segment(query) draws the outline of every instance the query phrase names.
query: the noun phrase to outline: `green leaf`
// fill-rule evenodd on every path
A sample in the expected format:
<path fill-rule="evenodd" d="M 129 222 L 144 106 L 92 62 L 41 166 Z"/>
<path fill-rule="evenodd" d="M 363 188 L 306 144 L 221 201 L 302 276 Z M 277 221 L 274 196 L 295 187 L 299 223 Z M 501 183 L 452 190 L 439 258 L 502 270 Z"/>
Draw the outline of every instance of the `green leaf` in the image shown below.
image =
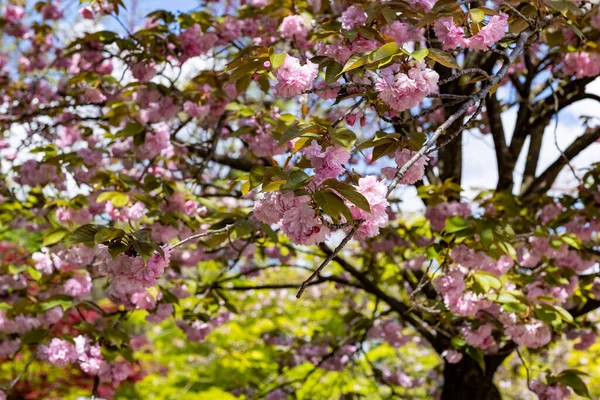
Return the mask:
<path fill-rule="evenodd" d="M 422 48 L 413 52 L 411 55 L 413 58 L 414 59 L 418 61 L 423 61 L 428 54 L 429 54 L 429 50 L 426 48 Z"/>
<path fill-rule="evenodd" d="M 452 233 L 457 232 L 468 229 L 473 223 L 473 220 L 468 220 L 461 216 L 456 215 L 446 219 L 444 231 L 447 233 Z"/>
<path fill-rule="evenodd" d="M 42 340 L 46 337 L 49 332 L 49 330 L 45 329 L 34 329 L 24 334 L 22 338 L 22 344 L 26 345 L 37 344 L 41 343 Z"/>
<path fill-rule="evenodd" d="M 460 68 L 454 56 L 449 53 L 439 49 L 434 48 L 430 48 L 427 56 L 431 59 L 448 68 L 460 69 Z"/>
<path fill-rule="evenodd" d="M 61 229 L 50 233 L 44 237 L 43 246 L 49 246 L 57 243 L 63 239 L 66 235 L 68 231 L 64 229 Z"/>
<path fill-rule="evenodd" d="M 69 238 L 69 242 L 74 243 L 82 243 L 94 245 L 95 244 L 94 237 L 95 235 L 102 227 L 98 225 L 88 224 L 89 225 L 84 225 L 78 228 L 73 232 Z"/>
<path fill-rule="evenodd" d="M 560 238 L 563 242 L 572 247 L 578 250 L 581 250 L 583 245 L 580 239 L 575 236 L 576 235 L 570 234 L 565 234 L 561 236 L 560 237 Z"/>
<path fill-rule="evenodd" d="M 503 309 L 508 312 L 522 313 L 527 311 L 528 308 L 526 304 L 515 302 L 507 302 L 502 305 Z"/>
<path fill-rule="evenodd" d="M 353 188 L 352 190 L 340 189 L 335 189 L 349 201 L 363 210 L 370 213 L 371 211 L 369 203 L 367 199 L 363 195 L 359 193 Z"/>
<path fill-rule="evenodd" d="M 330 216 L 335 220 L 339 220 L 339 215 L 343 214 L 349 222 L 352 219 L 350 211 L 344 202 L 339 196 L 332 192 L 328 190 L 320 192 L 316 192 L 315 198 L 317 203 L 323 210 L 326 214 Z"/>
<path fill-rule="evenodd" d="M 579 371 L 575 372 L 572 370 L 567 370 L 561 372 L 557 377 L 557 381 L 563 384 L 572 388 L 575 393 L 582 397 L 591 398 L 587 387 L 585 383 L 579 375 Z"/>
<path fill-rule="evenodd" d="M 368 54 L 363 56 L 357 55 L 351 57 L 346 63 L 341 73 L 347 72 L 351 70 L 355 69 L 367 64 L 373 63 L 400 53 L 402 52 L 400 46 L 395 42 L 391 42 L 385 44 L 379 48 Z"/>
<path fill-rule="evenodd" d="M 97 232 L 94 236 L 94 240 L 96 244 L 99 244 L 111 241 L 117 239 L 119 239 L 125 236 L 125 232 L 121 229 L 104 227 Z"/>
<path fill-rule="evenodd" d="M 500 290 L 502 288 L 502 284 L 500 280 L 494 275 L 484 271 L 477 271 L 472 275 L 473 281 L 480 286 L 484 293 L 488 293 L 492 289 Z"/>
<path fill-rule="evenodd" d="M 96 202 L 100 203 L 106 201 L 110 201 L 116 207 L 123 207 L 129 203 L 129 196 L 124 193 L 113 191 L 103 192 L 97 197 Z"/>
<path fill-rule="evenodd" d="M 479 365 L 483 372 L 485 372 L 485 361 L 484 356 L 481 350 L 475 348 L 468 346 L 470 347 L 466 347 L 466 354 L 474 360 Z"/>
<path fill-rule="evenodd" d="M 343 68 L 341 64 L 333 60 L 327 64 L 326 72 L 325 74 L 325 78 L 326 84 L 330 85 L 331 84 L 337 81 L 338 77 L 338 76 L 341 72 Z"/>
<path fill-rule="evenodd" d="M 334 143 L 348 150 L 350 150 L 356 141 L 356 134 L 352 131 L 348 129 L 344 128 L 338 128 L 331 132 L 330 135 Z"/>
<path fill-rule="evenodd" d="M 41 279 L 42 275 L 39 271 L 32 267 L 27 267 L 27 271 L 30 276 L 36 281 L 38 281 Z"/>
<path fill-rule="evenodd" d="M 271 63 L 271 67 L 272 69 L 276 69 L 280 67 L 284 61 L 287 55 L 286 53 L 271 53 L 269 57 Z"/>
<path fill-rule="evenodd" d="M 266 167 L 264 166 L 256 166 L 251 169 L 249 176 L 250 187 L 251 189 L 256 187 L 263 183 Z"/>

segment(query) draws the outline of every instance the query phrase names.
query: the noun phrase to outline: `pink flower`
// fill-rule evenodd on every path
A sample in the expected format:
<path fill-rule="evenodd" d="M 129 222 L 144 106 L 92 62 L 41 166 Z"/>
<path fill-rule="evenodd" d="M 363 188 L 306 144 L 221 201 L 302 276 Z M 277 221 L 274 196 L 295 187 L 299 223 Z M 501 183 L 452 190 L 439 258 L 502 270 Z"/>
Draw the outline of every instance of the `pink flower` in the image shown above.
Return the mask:
<path fill-rule="evenodd" d="M 90 276 L 87 271 L 83 271 L 80 273 L 78 273 L 71 278 L 66 281 L 63 287 L 64 293 L 72 297 L 77 298 L 82 298 L 90 292 L 92 285 L 92 281 Z"/>
<path fill-rule="evenodd" d="M 282 37 L 292 40 L 301 41 L 305 40 L 310 28 L 306 23 L 303 18 L 299 15 L 290 15 L 283 19 L 279 28 L 279 33 L 280 31 Z"/>
<path fill-rule="evenodd" d="M 465 276 L 459 269 L 453 269 L 443 275 L 436 278 L 433 282 L 435 290 L 442 295 L 446 305 L 456 303 L 466 288 L 465 280 Z"/>
<path fill-rule="evenodd" d="M 493 44 L 504 37 L 505 31 L 508 21 L 508 14 L 500 13 L 491 17 L 487 25 L 480 30 L 475 36 L 464 40 L 464 44 L 465 46 L 475 50 L 487 51 Z"/>
<path fill-rule="evenodd" d="M 413 40 L 417 40 L 423 37 L 424 32 L 424 28 L 416 28 L 407 23 L 405 23 L 398 21 L 394 21 L 392 24 L 384 26 L 381 30 L 382 34 L 389 36 L 394 39 L 397 43 L 401 45 L 405 43 Z"/>
<path fill-rule="evenodd" d="M 418 6 L 427 12 L 430 11 L 437 2 L 437 0 L 408 0 L 408 3 L 412 6 Z"/>
<path fill-rule="evenodd" d="M 466 317 L 475 317 L 480 310 L 488 308 L 492 303 L 486 299 L 484 295 L 478 295 L 473 292 L 466 292 L 459 297 L 455 302 L 449 304 L 445 304 L 449 307 L 450 311 L 461 316 Z"/>
<path fill-rule="evenodd" d="M 413 184 L 422 179 L 425 171 L 425 168 L 429 160 L 428 156 L 421 156 L 404 174 L 404 175 L 400 181 L 401 184 L 406 184 L 408 185 Z M 381 170 L 388 179 L 393 179 L 399 169 L 401 169 L 411 158 L 418 153 L 410 150 L 406 148 L 396 152 L 394 158 L 398 167 L 391 170 L 385 168 Z"/>
<path fill-rule="evenodd" d="M 515 325 L 507 328 L 506 333 L 515 343 L 531 348 L 538 348 L 543 346 L 550 342 L 551 338 L 551 332 L 547 325 L 546 325 L 541 321 L 537 320 L 533 320 L 528 323 L 521 325 Z"/>
<path fill-rule="evenodd" d="M 53 338 L 49 344 L 39 346 L 37 352 L 39 358 L 44 361 L 55 366 L 64 367 L 71 363 L 75 362 L 77 359 L 77 353 L 74 345 L 67 341 L 56 338 Z"/>
<path fill-rule="evenodd" d="M 203 34 L 201 31 L 200 25 L 196 24 L 184 30 L 184 32 L 178 36 L 182 46 L 182 55 L 180 59 L 183 62 L 190 58 L 205 54 L 214 47 L 218 40 L 217 34 L 211 33 L 207 33 Z"/>
<path fill-rule="evenodd" d="M 576 350 L 584 351 L 589 349 L 596 341 L 598 337 L 598 334 L 594 331 L 590 330 L 586 330 L 579 335 L 580 341 L 573 346 Z"/>
<path fill-rule="evenodd" d="M 255 135 L 245 134 L 240 137 L 245 141 L 252 152 L 258 157 L 271 157 L 278 154 L 282 154 L 286 152 L 286 148 L 279 143 L 272 135 L 268 133 L 263 131 Z"/>
<path fill-rule="evenodd" d="M 107 366 L 106 361 L 103 359 L 99 345 L 91 345 L 90 340 L 87 336 L 81 335 L 74 338 L 75 344 L 75 348 L 79 365 L 83 372 L 92 375 L 98 375 L 106 370 Z"/>
<path fill-rule="evenodd" d="M 146 320 L 150 322 L 157 323 L 171 316 L 174 312 L 174 308 L 172 304 L 168 303 L 160 303 L 157 308 L 156 313 L 147 315 Z"/>
<path fill-rule="evenodd" d="M 367 18 L 366 14 L 363 8 L 359 6 L 351 6 L 342 14 L 341 18 L 342 28 L 346 30 L 351 30 L 357 25 L 362 25 L 366 22 Z"/>
<path fill-rule="evenodd" d="M 540 217 L 541 221 L 545 224 L 549 223 L 562 213 L 563 207 L 559 202 L 553 202 L 543 207 L 541 211 Z"/>
<path fill-rule="evenodd" d="M 0 357 L 7 357 L 11 356 L 16 353 L 19 349 L 20 348 L 21 340 L 17 338 L 13 340 L 7 339 L 0 342 Z"/>
<path fill-rule="evenodd" d="M 285 212 L 281 221 L 281 229 L 292 242 L 303 245 L 311 245 L 324 242 L 327 238 L 330 232 L 328 228 L 324 226 L 316 215 L 316 211 L 306 203 L 302 203 L 295 207 L 290 209 Z"/>
<path fill-rule="evenodd" d="M 600 56 L 581 51 L 583 52 L 569 53 L 565 56 L 563 71 L 565 75 L 570 76 L 568 75 L 574 76 L 578 79 L 586 77 L 594 77 L 600 74 Z"/>
<path fill-rule="evenodd" d="M 170 136 L 170 127 L 164 123 L 154 124 L 154 132 L 148 132 L 145 137 L 143 144 L 136 149 L 136 155 L 142 159 L 151 159 L 155 157 L 165 150 L 171 147 Z"/>
<path fill-rule="evenodd" d="M 434 24 L 434 31 L 437 38 L 442 42 L 442 46 L 443 50 L 452 50 L 461 45 L 463 39 L 464 31 L 462 27 L 458 27 L 455 25 L 452 15 L 447 17 L 442 17 L 436 20 Z"/>
<path fill-rule="evenodd" d="M 475 330 L 471 330 L 470 328 L 462 328 L 462 332 L 465 340 L 469 345 L 483 350 L 488 348 L 494 346 L 495 341 L 492 335 L 492 330 L 493 326 L 488 323 L 481 326 Z"/>
<path fill-rule="evenodd" d="M 321 147 L 314 139 L 310 146 L 306 147 L 301 150 L 309 161 L 310 161 L 315 170 L 314 180 L 315 185 L 319 185 L 326 180 L 332 178 L 336 178 L 345 172 L 344 164 L 348 162 L 350 158 L 349 152 L 344 148 L 337 146 L 331 146 L 326 148 L 324 152 L 321 151 Z"/>
<path fill-rule="evenodd" d="M 570 398 L 572 394 L 572 392 L 570 388 L 557 383 L 549 386 L 540 381 L 536 379 L 533 379 L 530 384 L 530 389 L 538 396 L 538 400 L 564 400 Z"/>
<path fill-rule="evenodd" d="M 439 79 L 439 75 L 434 71 L 421 62 L 411 61 L 410 68 L 407 73 L 400 72 L 398 64 L 381 70 L 381 76 L 376 80 L 375 87 L 379 94 L 380 99 L 390 107 L 393 111 L 400 112 L 418 106 L 427 95 L 438 91 L 437 83 Z"/>
<path fill-rule="evenodd" d="M 302 203 L 307 201 L 306 196 L 300 196 L 296 197 L 293 193 L 282 194 L 279 192 L 266 192 L 264 199 L 256 200 L 254 207 L 254 215 L 256 219 L 267 224 L 274 224 L 279 222 L 283 217 L 284 213 L 290 209 L 298 206 Z"/>
<path fill-rule="evenodd" d="M 152 79 L 156 74 L 156 66 L 152 63 L 143 62 L 139 62 L 131 66 L 131 71 L 134 78 L 141 82 L 146 82 Z"/>
<path fill-rule="evenodd" d="M 366 198 L 370 207 L 370 213 L 357 206 L 347 201 L 346 202 L 352 214 L 353 219 L 363 221 L 356 233 L 354 237 L 359 240 L 374 237 L 378 235 L 380 229 L 386 226 L 389 218 L 387 210 L 389 204 L 387 200 L 387 188 L 384 181 L 379 181 L 376 176 L 370 175 L 359 179 L 359 185 L 355 186 L 358 192 Z"/>
<path fill-rule="evenodd" d="M 465 217 L 469 217 L 471 214 L 471 208 L 469 204 L 457 202 L 451 203 L 441 203 L 432 207 L 428 207 L 425 213 L 425 217 L 430 221 L 431 228 L 436 231 L 440 231 L 444 229 L 446 219 L 451 216 L 458 215 Z"/>
<path fill-rule="evenodd" d="M 63 14 L 58 8 L 56 4 L 53 4 L 50 2 L 44 5 L 41 10 L 41 13 L 44 19 L 49 20 L 57 20 L 61 18 Z"/>
<path fill-rule="evenodd" d="M 93 104 L 97 104 L 105 102 L 107 99 L 105 95 L 98 89 L 97 88 L 93 88 L 87 87 L 89 88 L 86 88 L 84 93 L 84 97 L 86 101 Z"/>
<path fill-rule="evenodd" d="M 462 359 L 463 358 L 463 354 L 454 350 L 450 349 L 449 349 L 442 351 L 442 357 L 444 357 L 449 364 L 455 364 L 459 363 Z"/>
<path fill-rule="evenodd" d="M 22 7 L 14 6 L 9 4 L 5 7 L 4 12 L 3 18 L 7 20 L 7 22 L 15 24 L 21 21 L 25 15 L 24 10 Z"/>
<path fill-rule="evenodd" d="M 95 18 L 93 10 L 89 7 L 84 7 L 79 10 L 79 14 L 85 19 L 93 20 Z"/>
<path fill-rule="evenodd" d="M 318 65 L 309 61 L 303 66 L 300 65 L 300 61 L 293 56 L 287 55 L 281 66 L 274 72 L 278 82 L 274 88 L 275 95 L 283 97 L 291 97 L 296 96 L 307 90 L 311 89 L 313 81 L 314 81 L 318 73 Z"/>

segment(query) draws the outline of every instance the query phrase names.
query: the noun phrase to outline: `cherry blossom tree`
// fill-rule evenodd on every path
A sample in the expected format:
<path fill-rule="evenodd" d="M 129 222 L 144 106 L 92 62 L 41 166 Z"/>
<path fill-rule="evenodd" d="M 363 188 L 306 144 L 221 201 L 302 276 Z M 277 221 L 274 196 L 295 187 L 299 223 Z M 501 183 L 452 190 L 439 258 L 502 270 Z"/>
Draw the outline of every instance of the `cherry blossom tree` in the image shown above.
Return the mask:
<path fill-rule="evenodd" d="M 559 117 L 572 105 L 600 99 L 587 89 L 600 73 L 600 13 L 595 3 L 575 0 L 494 1 L 412 0 L 401 1 L 275 0 L 203 1 L 189 12 L 154 11 L 137 24 L 123 0 L 83 0 L 75 17 L 73 4 L 49 0 L 30 4 L 14 0 L 2 5 L 0 55 L 1 158 L 0 205 L 0 398 L 61 398 L 76 389 L 93 398 L 120 396 L 170 366 L 185 374 L 187 364 L 164 361 L 182 348 L 206 355 L 199 367 L 217 366 L 225 371 L 205 398 L 374 398 L 501 399 L 496 377 L 525 386 L 519 395 L 550 399 L 597 395 L 585 368 L 570 368 L 563 353 L 590 349 L 597 337 L 595 310 L 600 306 L 600 156 L 583 166 L 573 163 L 580 154 L 598 151 L 600 129 L 595 116 L 582 109 L 569 132 L 559 131 Z M 470 135 L 492 143 L 496 160 L 485 160 L 498 179 L 478 194 L 464 188 L 464 161 L 475 157 L 464 143 Z M 560 155 L 547 166 L 542 163 L 542 143 L 555 143 Z M 88 20 L 93 28 L 73 37 L 72 21 Z M 406 202 L 419 200 L 425 212 L 408 212 Z M 558 135 L 573 136 L 567 148 L 558 145 Z M 572 185 L 556 185 L 558 176 L 567 176 Z M 527 373 L 525 377 L 509 371 L 510 364 Z M 190 379 L 184 391 L 199 390 Z M 168 331 L 168 342 L 155 334 Z"/>

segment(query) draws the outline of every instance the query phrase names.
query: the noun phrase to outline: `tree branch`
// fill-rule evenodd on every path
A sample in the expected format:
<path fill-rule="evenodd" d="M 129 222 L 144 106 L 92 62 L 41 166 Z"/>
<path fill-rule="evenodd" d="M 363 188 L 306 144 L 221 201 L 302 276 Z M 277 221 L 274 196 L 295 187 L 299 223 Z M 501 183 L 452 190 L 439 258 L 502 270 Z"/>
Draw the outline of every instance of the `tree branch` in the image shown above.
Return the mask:
<path fill-rule="evenodd" d="M 594 129 L 589 129 L 582 135 L 575 139 L 572 143 L 564 152 L 564 158 L 562 155 L 539 176 L 536 178 L 530 186 L 523 194 L 526 199 L 544 193 L 549 190 L 564 167 L 580 153 L 600 138 L 600 128 L 596 128 Z"/>

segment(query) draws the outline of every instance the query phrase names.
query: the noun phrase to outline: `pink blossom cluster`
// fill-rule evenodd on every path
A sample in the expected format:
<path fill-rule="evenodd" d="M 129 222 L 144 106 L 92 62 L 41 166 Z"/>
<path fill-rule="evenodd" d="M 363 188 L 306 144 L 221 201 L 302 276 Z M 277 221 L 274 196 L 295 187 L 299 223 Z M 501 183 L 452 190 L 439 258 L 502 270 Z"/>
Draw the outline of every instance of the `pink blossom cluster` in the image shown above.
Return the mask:
<path fill-rule="evenodd" d="M 312 85 L 318 73 L 318 65 L 308 60 L 305 65 L 300 66 L 300 60 L 290 55 L 286 55 L 285 59 L 281 66 L 275 70 L 275 75 L 277 83 L 273 90 L 277 96 L 284 97 L 294 97 L 312 88 Z"/>
<path fill-rule="evenodd" d="M 354 220 L 363 220 L 354 237 L 359 240 L 374 237 L 378 235 L 380 229 L 386 226 L 389 218 L 387 212 L 389 204 L 387 200 L 387 187 L 383 180 L 378 180 L 376 176 L 370 175 L 359 179 L 358 186 L 355 186 L 358 192 L 366 198 L 370 207 L 370 213 L 353 204 L 347 202 Z"/>
<path fill-rule="evenodd" d="M 109 256 L 105 254 L 105 259 L 101 267 L 101 271 L 109 276 L 112 280 L 109 291 L 115 298 L 120 298 L 140 292 L 144 289 L 155 285 L 158 277 L 163 274 L 170 261 L 171 253 L 171 249 L 167 246 L 163 246 L 164 258 L 156 251 L 146 263 L 141 257 L 134 257 L 122 254 L 113 259 Z"/>
<path fill-rule="evenodd" d="M 136 149 L 136 155 L 141 159 L 151 159 L 166 151 L 172 147 L 170 140 L 170 128 L 165 124 L 162 123 L 154 125 L 154 131 L 146 134 L 143 144 Z"/>
<path fill-rule="evenodd" d="M 328 146 L 323 152 L 321 145 L 318 144 L 316 140 L 313 140 L 310 146 L 302 148 L 301 151 L 310 162 L 315 170 L 313 181 L 315 185 L 319 185 L 329 178 L 336 178 L 346 171 L 344 165 L 350 160 L 350 153 L 344 148 L 337 146 Z"/>
<path fill-rule="evenodd" d="M 538 396 L 538 400 L 564 400 L 570 398 L 572 394 L 572 390 L 568 387 L 564 386 L 559 383 L 555 383 L 551 385 L 547 385 L 537 379 L 533 379 L 530 384 L 530 389 Z"/>
<path fill-rule="evenodd" d="M 64 367 L 78 360 L 78 355 L 74 345 L 66 340 L 62 340 L 57 338 L 53 338 L 48 345 L 41 345 L 38 347 L 37 354 L 40 359 L 55 366 Z"/>
<path fill-rule="evenodd" d="M 403 184 L 411 185 L 422 179 L 425 172 L 425 168 L 429 160 L 428 156 L 422 156 L 406 171 L 399 182 Z M 417 152 L 412 151 L 405 147 L 404 149 L 396 151 L 394 158 L 398 167 L 386 167 L 382 168 L 382 174 L 388 179 L 394 179 L 399 169 L 401 169 L 411 158 L 417 154 Z"/>
<path fill-rule="evenodd" d="M 429 221 L 432 229 L 436 231 L 442 231 L 445 226 L 446 219 L 452 216 L 461 216 L 466 218 L 471 216 L 472 211 L 470 205 L 466 203 L 456 202 L 444 202 L 434 206 L 430 206 L 426 208 L 425 216 Z"/>
<path fill-rule="evenodd" d="M 16 353 L 19 349 L 21 344 L 21 339 L 17 338 L 13 340 L 7 339 L 0 341 L 0 357 L 9 357 Z"/>
<path fill-rule="evenodd" d="M 451 349 L 446 349 L 448 350 L 444 350 L 441 354 L 443 358 L 444 357 L 449 364 L 455 364 L 459 363 L 462 359 L 463 358 L 463 354 L 455 350 Z"/>
<path fill-rule="evenodd" d="M 206 322 L 199 320 L 189 322 L 182 320 L 177 320 L 176 323 L 178 327 L 184 331 L 189 341 L 194 342 L 199 342 L 204 340 L 214 329 L 227 323 L 230 317 L 229 313 L 224 312 Z"/>
<path fill-rule="evenodd" d="M 466 246 L 461 244 L 453 248 L 450 255 L 453 261 L 461 267 L 465 268 L 472 271 L 481 270 L 492 273 L 497 276 L 500 276 L 508 272 L 514 265 L 514 260 L 508 255 L 503 255 L 496 261 L 494 260 L 485 253 L 481 251 L 477 252 Z"/>
<path fill-rule="evenodd" d="M 529 284 L 526 287 L 526 298 L 533 303 L 542 303 L 549 302 L 539 298 L 549 296 L 555 298 L 561 304 L 565 304 L 570 296 L 573 294 L 579 283 L 579 278 L 575 275 L 570 277 L 568 284 L 561 284 L 551 285 L 542 280 L 539 280 Z"/>
<path fill-rule="evenodd" d="M 62 207 L 58 207 L 56 211 L 56 216 L 59 222 L 64 223 L 73 223 L 81 225 L 87 224 L 92 220 L 92 216 L 88 208 L 86 207 L 79 209 L 70 208 Z"/>
<path fill-rule="evenodd" d="M 586 77 L 595 77 L 600 75 L 600 55 L 583 51 L 579 52 L 572 52 L 567 54 L 564 58 L 562 72 L 568 76 L 574 76 L 578 79 Z"/>
<path fill-rule="evenodd" d="M 393 347 L 397 348 L 402 346 L 412 340 L 412 336 L 403 334 L 401 324 L 396 320 L 387 320 L 389 321 L 376 320 L 371 328 L 368 332 L 368 337 L 372 339 L 382 339 Z"/>
<path fill-rule="evenodd" d="M 49 183 L 53 183 L 60 188 L 64 187 L 64 184 L 62 180 L 58 175 L 58 170 L 56 166 L 48 163 L 39 163 L 34 160 L 28 160 L 21 166 L 18 175 L 15 180 L 24 185 L 28 185 L 32 187 L 37 186 L 43 186 Z"/>
<path fill-rule="evenodd" d="M 301 43 L 305 41 L 310 28 L 309 26 L 300 15 L 291 15 L 284 18 L 281 23 L 279 27 L 279 31 L 282 37 L 288 39 L 297 41 Z"/>
<path fill-rule="evenodd" d="M 144 203 L 138 201 L 131 206 L 126 206 L 119 208 L 115 207 L 110 201 L 105 202 L 104 210 L 113 221 L 122 221 L 120 222 L 136 221 L 140 219 L 147 213 L 147 209 Z"/>
<path fill-rule="evenodd" d="M 580 252 L 573 250 L 569 250 L 568 246 L 563 243 L 560 247 L 555 248 L 550 245 L 550 238 L 537 236 L 533 236 L 528 239 L 530 247 L 522 246 L 517 251 L 519 264 L 523 267 L 528 268 L 533 268 L 545 260 L 552 261 L 556 265 L 568 268 L 577 272 L 584 272 L 593 266 L 595 262 L 593 259 L 585 259 L 581 257 Z"/>
<path fill-rule="evenodd" d="M 92 286 L 92 281 L 91 277 L 87 271 L 81 271 L 73 274 L 73 276 L 66 281 L 63 286 L 63 291 L 65 294 L 78 299 L 85 297 L 86 295 L 90 293 Z"/>
<path fill-rule="evenodd" d="M 416 388 L 422 386 L 425 382 L 425 377 L 415 378 L 408 375 L 403 371 L 398 369 L 392 372 L 387 369 L 382 370 L 383 379 L 390 385 L 400 386 L 405 388 L 410 389 Z"/>
<path fill-rule="evenodd" d="M 279 192 L 267 192 L 264 198 L 256 201 L 254 207 L 254 215 L 257 220 L 269 224 L 279 224 L 282 230 L 294 243 L 306 245 L 316 244 L 325 241 L 329 233 L 329 229 L 325 227 L 316 215 L 316 211 L 309 206 L 307 196 L 301 196 L 295 197 L 293 193 L 282 194 Z"/>
<path fill-rule="evenodd" d="M 576 350 L 585 351 L 589 349 L 592 345 L 596 343 L 598 336 L 597 332 L 588 328 L 587 330 L 573 330 L 567 331 L 566 335 L 569 340 L 579 339 L 579 342 L 572 347 Z"/>
<path fill-rule="evenodd" d="M 528 322 L 523 324 L 517 324 L 505 326 L 505 334 L 517 344 L 521 346 L 525 346 L 531 348 L 539 348 L 549 343 L 552 337 L 552 333 L 549 327 L 541 321 L 533 319 Z"/>
<path fill-rule="evenodd" d="M 182 47 L 182 56 L 179 58 L 182 63 L 190 58 L 205 54 L 216 45 L 218 38 L 216 34 L 212 33 L 202 33 L 200 25 L 194 23 L 194 25 L 186 29 L 183 33 L 178 36 Z"/>
<path fill-rule="evenodd" d="M 482 325 L 475 329 L 465 327 L 461 329 L 465 340 L 469 345 L 482 350 L 493 349 L 497 347 L 497 343 L 492 335 L 493 325 L 488 323 Z"/>
<path fill-rule="evenodd" d="M 380 99 L 394 111 L 399 112 L 418 106 L 425 97 L 430 94 L 438 91 L 438 85 L 439 75 L 433 70 L 427 67 L 425 63 L 416 61 L 411 61 L 407 72 L 402 72 L 399 65 L 395 64 L 380 71 L 380 77 L 376 79 L 375 87 L 379 94 Z"/>
<path fill-rule="evenodd" d="M 492 45 L 504 37 L 505 32 L 508 21 L 508 14 L 500 13 L 497 15 L 492 16 L 488 22 L 477 34 L 467 38 L 464 37 L 464 28 L 456 26 L 452 16 L 438 18 L 434 24 L 434 31 L 437 37 L 442 43 L 443 50 L 451 50 L 460 47 L 469 48 L 475 50 L 485 51 L 489 50 Z"/>
<path fill-rule="evenodd" d="M 340 19 L 343 29 L 348 30 L 354 29 L 353 28 L 358 25 L 363 25 L 367 20 L 367 16 L 363 8 L 359 6 L 351 6 L 342 13 L 342 15 Z"/>
<path fill-rule="evenodd" d="M 416 28 L 411 25 L 410 24 L 398 21 L 394 21 L 392 24 L 386 25 L 381 29 L 381 33 L 385 35 L 389 36 L 400 45 L 404 44 L 410 41 L 416 41 L 423 37 L 424 32 L 424 28 Z"/>

